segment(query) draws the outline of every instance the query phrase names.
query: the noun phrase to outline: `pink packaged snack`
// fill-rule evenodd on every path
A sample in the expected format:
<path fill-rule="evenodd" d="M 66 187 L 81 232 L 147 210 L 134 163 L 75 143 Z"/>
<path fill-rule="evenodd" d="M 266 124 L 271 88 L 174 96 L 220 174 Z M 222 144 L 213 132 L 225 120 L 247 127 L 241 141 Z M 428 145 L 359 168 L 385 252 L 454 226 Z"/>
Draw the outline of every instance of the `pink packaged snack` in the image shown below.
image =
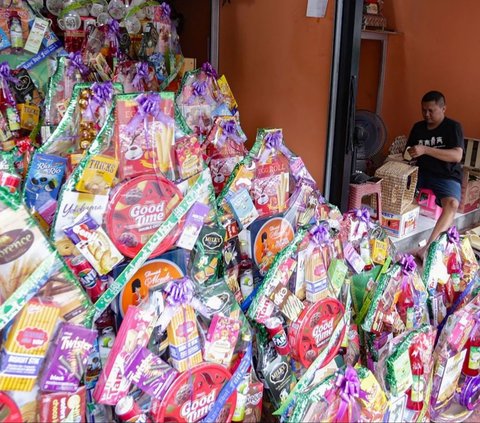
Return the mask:
<path fill-rule="evenodd" d="M 130 385 L 130 381 L 125 377 L 124 370 L 126 360 L 137 347 L 143 347 L 147 345 L 152 331 L 155 319 L 152 312 L 140 309 L 134 306 L 129 306 L 106 363 L 103 369 L 94 391 L 93 396 L 95 401 L 102 404 L 114 405 L 123 397 L 127 395 Z"/>
<path fill-rule="evenodd" d="M 45 362 L 46 364 L 40 380 L 40 388 L 44 391 L 59 392 L 74 392 L 77 390 L 85 369 L 88 357 L 92 349 L 97 334 L 96 331 L 90 330 L 83 327 L 66 323 L 62 323 L 55 340 Z"/>
<path fill-rule="evenodd" d="M 233 353 L 237 342 L 240 329 L 240 320 L 227 317 L 216 315 L 213 318 L 208 331 L 207 340 L 205 347 L 204 360 L 217 363 L 229 366 L 232 359 Z"/>
<path fill-rule="evenodd" d="M 125 365 L 125 377 L 143 391 L 154 398 L 162 399 L 170 386 L 177 377 L 179 373 L 173 368 L 151 352 L 146 348 L 142 347 L 138 347 L 129 357 Z"/>

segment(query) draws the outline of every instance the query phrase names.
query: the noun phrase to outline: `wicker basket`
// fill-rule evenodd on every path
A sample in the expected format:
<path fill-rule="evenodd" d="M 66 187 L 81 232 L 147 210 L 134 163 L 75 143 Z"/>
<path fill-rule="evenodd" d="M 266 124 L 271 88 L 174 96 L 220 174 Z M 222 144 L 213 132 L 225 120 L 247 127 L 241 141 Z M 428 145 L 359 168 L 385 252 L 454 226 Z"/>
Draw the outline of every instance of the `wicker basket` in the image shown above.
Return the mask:
<path fill-rule="evenodd" d="M 376 177 L 382 178 L 381 184 L 382 198 L 382 209 L 387 212 L 398 214 L 402 214 L 413 201 L 418 177 L 418 168 L 407 164 L 394 161 L 388 161 L 375 172 Z"/>

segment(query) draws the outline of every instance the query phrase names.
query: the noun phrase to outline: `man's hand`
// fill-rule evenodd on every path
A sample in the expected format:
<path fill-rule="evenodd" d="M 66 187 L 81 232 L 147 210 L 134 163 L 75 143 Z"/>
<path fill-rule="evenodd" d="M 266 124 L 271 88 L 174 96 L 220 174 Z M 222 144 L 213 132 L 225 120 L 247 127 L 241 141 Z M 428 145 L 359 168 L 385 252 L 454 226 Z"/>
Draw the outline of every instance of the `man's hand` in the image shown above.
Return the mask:
<path fill-rule="evenodd" d="M 423 155 L 428 155 L 435 158 L 446 162 L 457 163 L 461 161 L 463 152 L 462 148 L 458 147 L 447 149 L 439 149 L 421 145 L 416 145 L 408 148 L 408 152 L 413 160 Z"/>
<path fill-rule="evenodd" d="M 427 153 L 427 147 L 426 147 L 422 145 L 415 145 L 417 146 L 410 147 L 408 150 L 408 152 L 413 159 L 415 159 Z"/>

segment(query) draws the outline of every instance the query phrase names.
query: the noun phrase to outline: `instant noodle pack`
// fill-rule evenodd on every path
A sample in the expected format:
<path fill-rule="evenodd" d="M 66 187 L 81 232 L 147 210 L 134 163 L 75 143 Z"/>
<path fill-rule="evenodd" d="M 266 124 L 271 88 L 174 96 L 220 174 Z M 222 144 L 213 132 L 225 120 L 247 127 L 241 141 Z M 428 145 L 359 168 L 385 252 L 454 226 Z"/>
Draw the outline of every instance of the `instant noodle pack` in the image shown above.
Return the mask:
<path fill-rule="evenodd" d="M 247 149 L 238 106 L 225 76 L 219 76 L 209 63 L 190 71 L 182 72 L 183 57 L 168 3 L 133 1 L 127 8 L 122 1 L 46 2 L 46 10 L 18 0 L 0 7 L 0 56 L 5 58 L 0 68 L 0 422 L 259 422 L 263 421 L 384 422 L 461 421 L 480 405 L 480 289 L 477 260 L 468 239 L 452 227 L 432 244 L 420 270 L 412 256 L 398 252 L 383 229 L 372 222 L 366 208 L 342 212 L 324 199 L 301 158 L 295 155 L 280 128 L 259 128 L 252 148 Z"/>

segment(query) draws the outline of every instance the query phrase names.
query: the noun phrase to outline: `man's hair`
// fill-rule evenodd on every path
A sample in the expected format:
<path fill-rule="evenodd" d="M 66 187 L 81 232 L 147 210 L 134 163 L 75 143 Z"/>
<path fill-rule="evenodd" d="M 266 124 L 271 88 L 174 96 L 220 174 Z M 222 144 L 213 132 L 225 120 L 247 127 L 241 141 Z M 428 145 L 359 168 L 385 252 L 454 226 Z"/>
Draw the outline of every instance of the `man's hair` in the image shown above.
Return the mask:
<path fill-rule="evenodd" d="M 428 91 L 422 98 L 422 103 L 425 102 L 429 102 L 433 101 L 437 104 L 443 107 L 446 103 L 445 97 L 441 92 L 437 91 Z"/>

